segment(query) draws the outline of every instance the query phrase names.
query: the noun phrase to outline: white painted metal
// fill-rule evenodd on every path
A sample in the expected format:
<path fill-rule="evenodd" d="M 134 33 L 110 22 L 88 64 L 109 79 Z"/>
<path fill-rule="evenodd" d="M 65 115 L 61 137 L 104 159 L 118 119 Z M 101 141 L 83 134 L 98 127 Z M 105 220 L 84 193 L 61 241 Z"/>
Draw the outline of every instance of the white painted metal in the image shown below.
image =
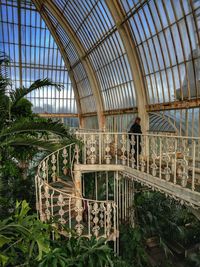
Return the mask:
<path fill-rule="evenodd" d="M 83 133 L 77 133 L 77 137 L 87 143 L 82 147 L 83 154 L 79 156 L 82 157 L 83 162 L 87 162 L 88 167 L 92 165 L 100 170 L 99 165 L 104 165 L 107 171 L 115 171 L 119 170 L 119 166 L 124 166 L 123 170 L 130 170 L 130 168 L 147 178 L 147 174 L 156 181 L 165 181 L 165 188 L 160 191 L 168 192 L 168 186 L 175 185 L 174 190 L 179 190 L 176 188 L 185 189 L 179 199 L 182 200 L 192 205 L 200 206 L 200 155 L 199 138 L 168 135 L 158 135 L 149 134 L 141 135 L 129 134 L 124 132 L 120 133 L 102 132 L 90 132 Z M 197 201 L 186 200 L 184 195 L 186 191 L 191 193 L 196 192 L 195 198 Z M 126 185 L 120 189 L 126 191 Z M 101 147 L 101 153 L 98 155 L 99 147 Z M 111 168 L 114 164 L 117 168 Z M 82 171 L 84 171 L 84 166 L 82 166 Z M 87 159 L 83 159 L 85 155 Z M 91 166 L 90 171 L 93 169 Z M 170 195 L 176 194 L 175 192 Z"/>
<path fill-rule="evenodd" d="M 75 144 L 71 144 L 50 154 L 40 162 L 35 180 L 36 184 L 37 209 L 39 213 L 39 216 L 42 221 L 47 221 L 52 220 L 56 223 L 62 226 L 67 226 L 70 230 L 74 230 L 79 235 L 83 235 L 89 237 L 93 236 L 98 237 L 103 236 L 110 240 L 115 240 L 118 235 L 116 217 L 117 207 L 115 202 L 110 200 L 104 201 L 99 201 L 90 199 L 86 199 L 81 196 L 81 172 L 78 170 L 72 171 L 75 147 Z M 68 182 L 63 178 L 68 178 Z M 58 186 L 60 183 L 60 189 Z"/>
<path fill-rule="evenodd" d="M 56 151 L 49 155 L 40 162 L 35 180 L 36 186 L 37 209 L 41 220 L 45 221 L 51 220 L 62 225 L 67 225 L 68 228 L 75 230 L 78 235 L 83 235 L 89 237 L 93 236 L 98 237 L 103 236 L 109 240 L 114 240 L 116 252 L 119 251 L 118 242 L 118 234 L 119 224 L 128 221 L 134 226 L 134 211 L 133 207 L 134 197 L 134 181 L 138 182 L 152 190 L 157 190 L 185 205 L 195 208 L 200 208 L 200 138 L 196 138 L 167 135 L 157 135 L 149 134 L 141 135 L 129 134 L 125 132 L 121 133 L 103 132 L 89 132 L 77 131 L 76 135 L 82 142 L 81 147 L 77 144 L 72 144 Z M 82 197 L 82 173 L 95 172 L 95 181 L 94 185 L 95 199 L 87 199 Z M 103 173 L 105 177 L 105 199 L 101 202 L 98 197 L 99 186 L 98 179 Z M 113 186 L 113 196 L 110 192 L 110 181 Z M 114 175 L 109 175 L 110 171 Z"/>

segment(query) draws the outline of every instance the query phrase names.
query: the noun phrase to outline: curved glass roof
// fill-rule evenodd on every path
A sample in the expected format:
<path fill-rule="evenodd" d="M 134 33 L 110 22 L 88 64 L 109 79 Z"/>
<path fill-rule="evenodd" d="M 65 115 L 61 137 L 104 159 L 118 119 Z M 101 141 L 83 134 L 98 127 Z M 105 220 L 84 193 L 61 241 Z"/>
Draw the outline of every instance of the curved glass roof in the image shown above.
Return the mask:
<path fill-rule="evenodd" d="M 196 114 L 198 110 L 200 91 L 200 0 L 119 0 L 115 1 L 105 0 L 48 0 L 44 1 L 40 0 L 25 1 L 15 0 L 1 0 L 1 45 L 0 49 L 9 54 L 13 60 L 11 64 L 11 75 L 17 86 L 21 83 L 28 85 L 33 80 L 47 76 L 58 82 L 64 83 L 65 89 L 61 94 L 49 88 L 42 92 L 35 92 L 28 97 L 34 105 L 35 111 L 39 112 L 79 114 L 87 123 L 93 115 L 94 126 L 97 127 L 97 120 L 106 115 L 105 122 L 109 127 L 119 129 L 119 125 L 123 125 L 135 113 L 147 110 L 155 129 L 158 117 L 162 119 L 163 125 L 170 120 L 174 121 L 175 129 L 187 129 L 178 132 L 190 133 L 189 127 L 183 124 L 184 116 L 178 114 Z M 199 115 L 192 115 L 192 120 L 199 120 Z M 174 124 L 170 122 L 170 132 Z M 144 99 L 141 103 L 141 94 Z M 174 112 L 176 116 L 172 119 Z M 117 119 L 120 115 L 122 119 Z"/>
<path fill-rule="evenodd" d="M 135 105 L 135 96 L 133 80 L 127 56 L 123 44 L 112 17 L 106 5 L 105 1 L 73 1 L 57 0 L 52 1 L 57 8 L 63 15 L 69 26 L 73 31 L 74 34 L 80 42 L 85 54 L 89 59 L 101 91 L 101 97 L 102 97 L 105 110 L 109 110 L 136 106 Z M 71 63 L 72 69 L 80 63 L 81 59 L 77 57 L 75 62 L 74 60 L 73 54 L 77 54 L 72 43 L 69 39 L 66 44 L 68 57 Z M 91 96 L 91 92 L 80 85 L 82 97 Z M 59 27 L 63 34 L 59 33 L 59 34 L 67 38 L 67 32 L 60 26 L 58 20 L 56 23 L 58 33 L 58 27 Z M 49 6 L 44 4 L 44 7 L 49 16 L 52 16 Z M 78 72 L 83 73 L 83 68 L 79 66 Z"/>
<path fill-rule="evenodd" d="M 68 113 L 77 114 L 77 109 L 74 94 L 69 76 L 59 50 L 55 42 L 40 15 L 31 3 L 21 4 L 20 1 L 2 1 L 1 6 L 1 15 L 0 34 L 1 38 L 0 43 L 0 50 L 5 52 L 11 59 L 10 70 L 9 68 L 13 88 L 22 86 L 29 87 L 31 83 L 38 79 L 50 78 L 55 82 L 62 83 L 65 87 L 60 91 L 49 87 L 41 90 L 32 92 L 27 98 L 32 102 L 34 112 L 39 113 Z"/>
<path fill-rule="evenodd" d="M 142 70 L 146 83 L 146 87 L 148 94 L 148 103 L 152 104 L 155 103 L 169 102 L 177 100 L 184 100 L 199 97 L 200 91 L 200 52 L 199 48 L 200 12 L 200 1 L 174 0 L 147 1 L 142 3 L 136 13 L 133 9 L 139 7 L 127 0 L 121 2 L 125 10 L 127 17 L 132 14 L 128 20 L 133 38 L 135 42 L 142 65 Z"/>

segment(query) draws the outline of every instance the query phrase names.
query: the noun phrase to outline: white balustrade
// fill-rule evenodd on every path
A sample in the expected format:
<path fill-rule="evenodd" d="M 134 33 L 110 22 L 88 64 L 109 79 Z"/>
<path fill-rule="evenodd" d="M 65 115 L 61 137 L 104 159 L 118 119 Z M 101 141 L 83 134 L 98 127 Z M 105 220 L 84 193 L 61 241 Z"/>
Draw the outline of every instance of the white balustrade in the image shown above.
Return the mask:
<path fill-rule="evenodd" d="M 122 165 L 136 170 L 143 174 L 147 174 L 165 181 L 196 192 L 200 192 L 200 138 L 191 138 L 189 137 L 146 134 L 110 133 L 112 132 L 81 132 L 76 133 L 78 138 L 84 143 L 81 155 L 78 160 L 84 164 L 115 165 Z"/>
<path fill-rule="evenodd" d="M 42 221 L 49 221 L 55 224 L 57 224 L 61 231 L 65 234 L 67 233 L 66 229 L 73 230 L 78 236 L 83 235 L 89 237 L 93 235 L 96 237 L 104 237 L 108 239 L 115 240 L 117 236 L 116 219 L 117 207 L 114 201 L 101 201 L 86 199 L 80 196 L 76 196 L 76 191 L 74 188 L 74 193 L 69 194 L 65 192 L 64 188 L 58 188 L 55 186 L 56 182 L 60 182 L 68 175 L 73 181 L 73 174 L 72 170 L 73 166 L 73 159 L 78 160 L 79 148 L 74 144 L 70 145 L 58 150 L 44 158 L 39 165 L 35 181 L 36 185 L 37 211 L 38 209 L 39 216 Z M 94 139 L 90 138 L 88 142 L 92 146 L 95 144 Z M 89 163 L 93 163 L 95 152 L 94 149 L 91 154 L 92 159 Z M 67 182 L 63 180 L 63 184 Z"/>
<path fill-rule="evenodd" d="M 80 143 L 69 145 L 49 155 L 40 162 L 35 180 L 36 184 L 36 189 L 37 207 L 41 220 L 46 221 L 48 220 L 62 225 L 74 231 L 79 235 L 92 236 L 98 237 L 103 236 L 109 239 L 115 240 L 118 235 L 118 229 L 119 221 L 130 219 L 134 217 L 134 213 L 131 209 L 133 203 L 134 187 L 134 180 L 154 190 L 160 191 L 173 198 L 193 207 L 200 207 L 200 138 L 195 138 L 176 136 L 146 134 L 136 135 L 136 134 L 87 131 L 76 131 L 77 138 L 80 139 Z M 67 180 L 75 181 L 75 172 L 79 172 L 81 178 L 81 171 L 115 171 L 114 188 L 114 199 L 101 201 L 97 200 L 87 199 L 83 198 L 79 189 L 79 194 L 76 194 L 76 181 L 74 184 L 74 189 L 70 192 L 65 188 L 58 188 L 55 184 L 61 182 L 67 184 Z"/>

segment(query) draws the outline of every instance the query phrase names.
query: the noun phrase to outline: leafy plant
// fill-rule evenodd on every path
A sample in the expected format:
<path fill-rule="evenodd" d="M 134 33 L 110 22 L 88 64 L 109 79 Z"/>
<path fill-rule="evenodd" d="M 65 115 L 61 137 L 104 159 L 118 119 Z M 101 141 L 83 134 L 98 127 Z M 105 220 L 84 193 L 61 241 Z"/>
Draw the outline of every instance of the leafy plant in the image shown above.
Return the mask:
<path fill-rule="evenodd" d="M 23 262 L 26 266 L 34 265 L 35 261 L 41 260 L 44 253 L 48 253 L 50 248 L 50 238 L 52 227 L 49 225 L 43 223 L 37 219 L 36 215 L 28 215 L 30 208 L 27 202 L 23 201 L 24 202 L 17 202 L 16 207 L 14 214 L 10 217 L 0 222 L 0 263 L 4 266 L 15 266 Z"/>
<path fill-rule="evenodd" d="M 120 252 L 123 260 L 124 259 L 130 266 L 139 267 L 145 267 L 149 266 L 148 263 L 147 252 L 146 254 L 142 233 L 139 227 L 133 228 L 128 225 L 125 224 L 121 226 L 120 233 Z"/>
<path fill-rule="evenodd" d="M 111 248 L 106 244 L 106 240 L 102 238 L 98 240 L 94 238 L 89 239 L 85 237 L 78 237 L 74 235 L 70 238 L 62 237 L 55 228 L 48 224 L 43 223 L 37 219 L 36 215 L 29 215 L 30 208 L 27 202 L 23 201 L 24 202 L 17 202 L 14 214 L 8 218 L 0 222 L 0 265 L 6 267 L 19 266 L 60 267 L 64 266 L 67 267 L 86 267 L 84 266 L 93 267 L 93 266 L 100 267 L 105 266 L 109 267 L 113 266 L 126 266 L 125 263 L 115 256 Z M 54 241 L 52 238 L 52 230 L 54 233 Z"/>
<path fill-rule="evenodd" d="M 178 242 L 182 242 L 184 244 L 190 243 L 194 243 L 199 239 L 195 237 L 200 237 L 200 230 L 198 230 L 200 224 L 198 220 L 184 207 L 179 204 L 175 201 L 170 199 L 166 199 L 165 196 L 159 193 L 147 192 L 148 193 L 143 193 L 136 197 L 136 212 L 137 216 L 138 224 L 143 225 L 143 229 L 144 233 L 147 237 L 155 234 L 159 234 L 163 239 L 170 241 L 170 238 L 176 239 Z"/>
<path fill-rule="evenodd" d="M 159 246 L 164 252 L 166 256 L 166 263 L 169 258 L 169 264 L 173 254 L 172 249 L 177 246 L 182 248 L 190 246 L 199 242 L 200 236 L 200 222 L 194 216 L 187 208 L 182 206 L 175 201 L 170 199 L 166 199 L 165 196 L 159 193 L 145 191 L 137 194 L 135 200 L 135 206 L 136 222 L 141 231 L 143 240 L 147 239 L 151 237 L 156 237 L 159 241 Z M 160 265 L 163 266 L 163 263 Z"/>
<path fill-rule="evenodd" d="M 59 266 L 80 267 L 84 267 L 86 266 L 91 267 L 95 266 L 99 267 L 104 266 L 114 266 L 113 261 L 114 257 L 111 248 L 105 244 L 106 240 L 102 238 L 102 239 L 97 240 L 94 238 L 89 239 L 84 237 L 78 237 L 74 236 L 69 239 L 64 243 L 62 248 L 56 248 L 54 249 L 44 256 L 43 260 L 40 262 L 39 267 L 46 267 L 51 265 L 54 266 Z"/>
<path fill-rule="evenodd" d="M 198 253 L 194 253 L 190 255 L 187 262 L 188 266 L 189 267 L 199 267 L 200 265 L 200 252 Z"/>
<path fill-rule="evenodd" d="M 29 202 L 32 199 L 33 193 L 27 196 L 27 192 L 34 192 L 34 190 L 30 190 L 33 186 L 33 176 L 30 175 L 30 166 L 33 160 L 37 159 L 37 154 L 44 155 L 46 150 L 51 152 L 69 143 L 76 142 L 74 136 L 70 134 L 69 129 L 67 128 L 61 123 L 41 118 L 32 113 L 31 108 L 32 104 L 28 100 L 24 98 L 26 95 L 34 90 L 39 90 L 44 87 L 53 86 L 60 90 L 62 89 L 62 85 L 54 83 L 48 79 L 38 80 L 33 83 L 29 88 L 22 87 L 7 91 L 11 84 L 11 82 L 7 75 L 7 66 L 9 63 L 9 59 L 4 54 L 0 53 L 0 211 L 1 215 L 5 217 L 9 212 L 13 210 L 16 200 L 26 198 Z M 52 138 L 57 139 L 57 142 L 51 140 Z M 28 177 L 30 181 L 26 182 Z"/>

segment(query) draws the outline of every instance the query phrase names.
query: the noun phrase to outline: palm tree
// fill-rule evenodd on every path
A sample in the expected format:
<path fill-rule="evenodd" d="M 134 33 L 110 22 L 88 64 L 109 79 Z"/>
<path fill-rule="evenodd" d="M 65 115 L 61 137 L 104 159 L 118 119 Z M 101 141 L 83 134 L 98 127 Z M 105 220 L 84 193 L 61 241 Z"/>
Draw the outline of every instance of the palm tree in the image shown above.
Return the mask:
<path fill-rule="evenodd" d="M 62 85 L 53 82 L 46 78 L 42 80 L 38 80 L 31 84 L 29 88 L 23 87 L 12 90 L 8 90 L 11 84 L 11 82 L 7 74 L 7 66 L 9 63 L 9 59 L 2 53 L 0 53 L 0 210 L 7 201 L 8 199 L 4 197 L 9 194 L 9 183 L 13 184 L 9 181 L 17 180 L 20 176 L 23 179 L 27 177 L 27 172 L 30 162 L 36 154 L 46 151 L 53 151 L 69 143 L 75 142 L 74 136 L 70 134 L 69 129 L 59 122 L 41 118 L 34 114 L 27 113 L 27 115 L 20 116 L 20 114 L 16 114 L 16 110 L 19 110 L 18 107 L 25 104 L 31 105 L 29 101 L 23 98 L 34 90 L 39 90 L 44 87 L 49 86 L 53 86 L 58 90 L 62 90 Z M 16 202 L 14 198 L 12 205 Z M 57 141 L 51 141 L 52 138 Z M 22 182 L 19 183 L 21 186 Z M 17 190 L 16 188 L 12 190 Z"/>
<path fill-rule="evenodd" d="M 10 81 L 7 76 L 5 69 L 9 61 L 1 52 L 0 54 L 0 148 L 10 145 L 11 146 L 34 146 L 52 150 L 56 146 L 49 142 L 44 141 L 41 137 L 41 133 L 49 135 L 49 133 L 60 137 L 65 140 L 68 139 L 70 140 L 74 138 L 69 134 L 69 130 L 64 127 L 62 123 L 56 122 L 49 120 L 43 119 L 35 116 L 33 121 L 33 118 L 27 117 L 16 118 L 16 114 L 12 112 L 23 98 L 28 94 L 34 90 L 39 90 L 44 87 L 49 86 L 55 86 L 59 91 L 62 87 L 62 85 L 54 83 L 46 78 L 42 80 L 41 79 L 36 81 L 28 88 L 24 87 L 15 89 L 8 92 L 8 86 L 10 85 Z"/>

